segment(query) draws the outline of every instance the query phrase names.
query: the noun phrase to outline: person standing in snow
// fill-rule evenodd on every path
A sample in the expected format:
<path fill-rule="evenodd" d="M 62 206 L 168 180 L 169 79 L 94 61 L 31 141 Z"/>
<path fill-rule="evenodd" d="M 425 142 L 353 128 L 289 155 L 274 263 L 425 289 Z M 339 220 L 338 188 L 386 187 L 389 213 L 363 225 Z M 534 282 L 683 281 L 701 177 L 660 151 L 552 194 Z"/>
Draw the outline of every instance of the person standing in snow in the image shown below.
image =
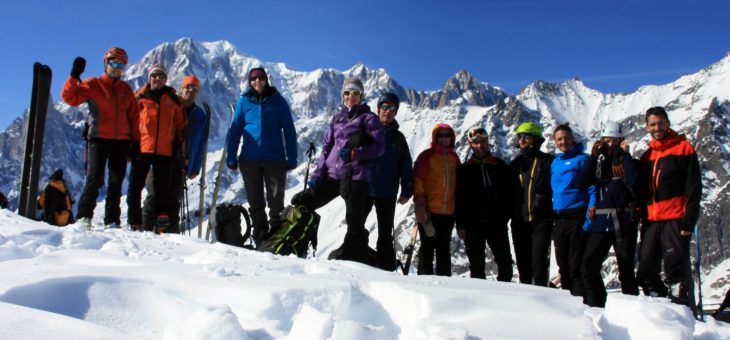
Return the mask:
<path fill-rule="evenodd" d="M 547 286 L 549 278 L 550 252 L 550 246 L 553 224 L 553 215 L 551 177 L 550 167 L 554 157 L 539 150 L 545 140 L 542 136 L 542 128 L 537 124 L 530 122 L 524 122 L 516 130 L 519 153 L 510 163 L 510 167 L 519 180 L 519 211 L 512 220 L 511 229 L 520 282 L 527 284 L 534 284 L 540 286 Z"/>
<path fill-rule="evenodd" d="M 239 169 L 242 176 L 249 204 L 253 228 L 253 239 L 257 246 L 266 239 L 270 229 L 276 229 L 281 224 L 280 215 L 284 205 L 287 171 L 297 167 L 298 147 L 297 137 L 289 105 L 276 88 L 270 85 L 268 76 L 263 68 L 257 67 L 250 70 L 248 76 L 249 89 L 239 98 L 227 137 L 227 155 L 226 164 L 231 170 Z M 243 137 L 243 145 L 237 158 L 240 141 Z M 268 204 L 269 210 L 268 221 L 265 208 Z"/>
<path fill-rule="evenodd" d="M 498 268 L 497 281 L 511 282 L 513 272 L 507 223 L 512 216 L 517 205 L 516 199 L 519 185 L 516 177 L 505 162 L 491 154 L 486 130 L 482 128 L 472 128 L 466 135 L 473 155 L 469 160 L 459 167 L 457 178 L 456 193 L 456 220 L 457 234 L 465 243 L 472 278 L 486 278 L 485 267 L 485 242 L 488 244 Z"/>
<path fill-rule="evenodd" d="M 551 185 L 553 192 L 553 206 L 555 217 L 555 225 L 553 233 L 555 252 L 561 278 L 562 288 L 569 290 L 573 296 L 584 296 L 583 281 L 580 273 L 584 244 L 583 226 L 586 222 L 588 211 L 595 209 L 595 189 L 591 177 L 590 157 L 584 153 L 584 147 L 582 143 L 576 143 L 572 129 L 567 123 L 556 126 L 554 133 L 554 140 L 559 152 L 551 164 Z"/>
<path fill-rule="evenodd" d="M 393 237 L 394 221 L 396 202 L 402 205 L 408 202 L 413 192 L 413 175 L 411 154 L 405 136 L 398 130 L 399 124 L 395 119 L 399 107 L 400 101 L 397 95 L 391 92 L 382 94 L 378 101 L 378 116 L 385 129 L 385 153 L 380 157 L 372 161 L 371 165 L 370 188 L 366 211 L 369 212 L 375 205 L 378 223 L 378 238 L 377 243 L 378 267 L 387 271 L 394 271 L 396 267 L 396 257 Z M 396 198 L 400 185 L 400 195 Z"/>
<path fill-rule="evenodd" d="M 86 182 L 79 200 L 77 215 L 79 221 L 87 230 L 91 229 L 91 220 L 100 188 L 103 184 L 105 166 L 109 169 L 107 195 L 105 199 L 105 210 L 104 223 L 105 227 L 118 228 L 120 224 L 120 202 L 122 183 L 126 174 L 126 166 L 131 144 L 140 140 L 139 121 L 139 109 L 131 87 L 120 78 L 128 62 L 127 51 L 118 47 L 112 47 L 103 55 L 104 74 L 99 77 L 92 77 L 81 81 L 80 76 L 85 71 L 86 60 L 78 56 L 74 61 L 71 73 L 67 79 L 61 92 L 61 96 L 64 102 L 72 106 L 76 106 L 87 102 L 89 110 L 84 135 L 87 140 L 87 153 L 88 167 L 86 173 Z"/>
<path fill-rule="evenodd" d="M 128 222 L 133 230 L 142 230 L 141 194 L 148 172 L 152 168 L 154 180 L 153 184 L 155 195 L 154 203 L 156 222 L 155 226 L 145 225 L 143 229 L 160 233 L 167 233 L 170 225 L 170 215 L 178 213 L 173 210 L 174 191 L 171 187 L 171 178 L 170 174 L 173 167 L 173 156 L 183 145 L 183 132 L 186 122 L 182 107 L 182 102 L 176 94 L 175 89 L 166 85 L 168 77 L 166 68 L 159 64 L 150 66 L 148 81 L 137 93 L 137 98 L 140 108 L 140 120 L 141 142 L 133 144 L 131 173 L 127 201 L 129 209 Z"/>
<path fill-rule="evenodd" d="M 419 154 L 414 165 L 414 209 L 419 228 L 421 243 L 419 250 L 418 275 L 433 275 L 434 250 L 436 254 L 436 275 L 445 276 L 451 276 L 451 238 L 455 220 L 455 196 L 457 180 L 457 173 L 460 162 L 454 150 L 455 140 L 455 133 L 449 125 L 441 123 L 435 125 L 432 129 L 432 139 L 431 146 Z"/>
<path fill-rule="evenodd" d="M 701 171 L 697 155 L 693 147 L 684 136 L 671 129 L 668 115 L 663 107 L 652 107 L 646 111 L 646 127 L 652 139 L 649 144 L 649 149 L 641 156 L 640 161 L 650 172 L 648 185 L 647 215 L 641 229 L 641 242 L 637 272 L 637 280 L 647 296 L 668 296 L 674 302 L 692 307 L 691 270 L 689 250 L 692 233 L 699 217 L 702 192 Z M 662 260 L 664 264 L 664 273 L 666 284 L 662 282 L 660 274 Z"/>
<path fill-rule="evenodd" d="M 172 205 L 170 211 L 170 225 L 165 233 L 180 233 L 180 215 L 175 212 L 179 212 L 184 193 L 185 179 L 195 179 L 200 172 L 203 157 L 205 157 L 203 147 L 208 137 L 205 133 L 206 114 L 200 106 L 196 105 L 195 101 L 200 90 L 200 81 L 197 77 L 190 75 L 183 78 L 180 90 L 180 98 L 183 104 L 183 111 L 187 121 L 183 134 L 184 147 L 177 149 L 171 164 L 170 181 L 170 187 L 173 193 Z M 149 171 L 145 185 L 148 193 L 144 201 L 143 210 L 143 219 L 146 225 L 154 225 L 155 197 L 153 171 Z"/>
<path fill-rule="evenodd" d="M 308 210 L 315 210 L 325 205 L 339 195 L 345 200 L 347 230 L 343 244 L 329 255 L 329 259 L 350 260 L 375 266 L 376 259 L 371 258 L 371 250 L 368 244 L 368 232 L 365 228 L 371 166 L 373 160 L 381 156 L 385 151 L 384 126 L 364 101 L 364 86 L 359 78 L 348 78 L 343 82 L 342 91 L 343 108 L 333 116 L 325 135 L 321 154 L 309 183 L 310 189 L 292 197 L 292 204 L 305 206 Z"/>
<path fill-rule="evenodd" d="M 584 227 L 586 234 L 586 243 L 581 268 L 586 304 L 592 307 L 605 307 L 607 294 L 601 273 L 602 265 L 608 256 L 609 250 L 613 246 L 617 261 L 622 292 L 629 295 L 639 295 L 634 273 L 634 265 L 637 236 L 637 226 L 640 215 L 636 194 L 640 178 L 636 160 L 630 156 L 628 143 L 624 141 L 621 125 L 616 122 L 606 122 L 601 131 L 601 140 L 595 142 L 591 152 L 592 176 L 596 189 L 596 210 L 591 212 L 589 221 Z"/>

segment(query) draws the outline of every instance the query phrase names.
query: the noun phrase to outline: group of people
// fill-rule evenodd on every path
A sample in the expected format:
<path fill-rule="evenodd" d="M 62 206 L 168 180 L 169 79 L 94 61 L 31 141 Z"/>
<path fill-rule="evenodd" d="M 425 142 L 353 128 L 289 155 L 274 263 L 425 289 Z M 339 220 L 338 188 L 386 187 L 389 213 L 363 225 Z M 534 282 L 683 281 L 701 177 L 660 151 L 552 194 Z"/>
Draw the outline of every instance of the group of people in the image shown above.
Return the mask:
<path fill-rule="evenodd" d="M 200 90 L 200 80 L 191 74 L 183 79 L 179 96 L 174 88 L 167 85 L 168 74 L 164 66 L 155 63 L 147 70 L 148 82 L 135 93 L 121 77 L 128 62 L 128 56 L 124 48 L 112 47 L 103 55 L 104 73 L 100 76 L 81 80 L 81 74 L 85 71 L 86 60 L 80 56 L 74 60 L 72 70 L 63 87 L 61 97 L 68 105 L 77 106 L 86 102 L 89 111 L 84 133 L 87 155 L 86 182 L 79 200 L 76 218 L 87 230 L 92 228 L 91 220 L 100 188 L 103 184 L 105 168 L 109 168 L 104 220 L 104 228 L 120 228 L 120 202 L 122 183 L 126 175 L 127 163 L 131 162 L 127 200 L 128 210 L 128 223 L 133 230 L 144 230 L 166 233 L 179 232 L 179 196 L 186 178 L 195 178 L 200 171 L 203 154 L 205 112 L 194 102 Z M 144 209 L 148 216 L 143 222 L 141 195 L 146 183 L 148 194 Z"/>
<path fill-rule="evenodd" d="M 420 236 L 418 274 L 451 275 L 451 244 L 453 229 L 465 245 L 472 277 L 485 279 L 486 245 L 493 253 L 500 281 L 511 281 L 514 272 L 508 234 L 511 230 L 520 283 L 545 286 L 549 284 L 550 243 L 552 239 L 563 289 L 583 298 L 586 305 L 604 307 L 607 297 L 600 270 L 612 246 L 617 256 L 622 293 L 638 295 L 640 286 L 650 296 L 669 296 L 679 303 L 689 303 L 689 237 L 698 218 L 701 192 L 700 171 L 696 153 L 684 137 L 671 130 L 668 114 L 661 106 L 646 111 L 646 127 L 653 140 L 641 159 L 632 158 L 620 124 L 608 121 L 588 155 L 568 124 L 557 125 L 552 137 L 559 152 L 553 156 L 540 150 L 545 140 L 541 126 L 533 122 L 524 122 L 515 129 L 518 155 L 508 163 L 492 154 L 486 129 L 477 126 L 466 133 L 471 155 L 462 163 L 454 150 L 458 134 L 447 124 L 436 124 L 431 131 L 431 146 L 417 156 L 414 164 L 406 139 L 395 120 L 401 101 L 393 92 L 380 95 L 375 112 L 365 103 L 365 89 L 361 79 L 347 78 L 341 89 L 342 109 L 333 114 L 325 134 L 320 157 L 305 190 L 292 197 L 292 204 L 316 210 L 339 196 L 344 199 L 347 230 L 342 245 L 331 253 L 329 258 L 359 261 L 393 272 L 397 265 L 393 235 L 395 204 L 405 204 L 412 198 Z M 105 74 L 80 81 L 86 62 L 78 57 L 61 93 L 64 101 L 71 105 L 88 104 L 88 167 L 85 187 L 80 199 L 77 217 L 88 229 L 106 166 L 109 172 L 104 222 L 110 228 L 119 227 L 121 183 L 125 175 L 127 158 L 132 162 L 128 199 L 128 222 L 133 230 L 178 231 L 178 198 L 186 178 L 194 178 L 199 172 L 204 140 L 204 113 L 195 102 L 201 83 L 195 76 L 185 76 L 179 94 L 166 84 L 168 71 L 160 64 L 148 68 L 148 81 L 136 94 L 120 77 L 128 61 L 126 51 L 115 46 L 104 55 Z M 281 224 L 287 173 L 298 165 L 297 137 L 289 104 L 270 83 L 265 68 L 249 69 L 246 89 L 238 101 L 226 139 L 227 146 L 226 165 L 242 174 L 252 222 L 254 243 L 260 243 Z M 377 248 L 371 250 L 365 220 L 374 205 L 378 224 Z M 142 218 L 141 193 L 146 181 L 149 194 L 146 202 L 148 218 Z M 634 271 L 639 228 L 641 232 L 638 266 Z M 659 276 L 663 260 L 665 281 Z"/>

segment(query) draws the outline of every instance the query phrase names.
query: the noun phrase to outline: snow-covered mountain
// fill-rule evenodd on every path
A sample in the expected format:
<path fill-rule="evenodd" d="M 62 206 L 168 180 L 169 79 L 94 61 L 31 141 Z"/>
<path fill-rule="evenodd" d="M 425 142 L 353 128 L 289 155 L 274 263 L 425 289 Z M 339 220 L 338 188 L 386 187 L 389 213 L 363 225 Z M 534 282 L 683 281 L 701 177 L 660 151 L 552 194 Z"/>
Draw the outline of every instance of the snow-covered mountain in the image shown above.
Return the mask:
<path fill-rule="evenodd" d="M 291 104 L 299 139 L 299 167 L 289 174 L 287 196 L 301 189 L 306 160 L 304 152 L 309 141 L 319 148 L 329 117 L 339 108 L 341 83 L 346 77 L 359 76 L 365 84 L 366 98 L 373 108 L 379 94 L 388 91 L 396 92 L 404 101 L 397 118 L 415 156 L 429 145 L 431 127 L 440 121 L 452 125 L 457 133 L 457 152 L 463 158 L 468 154 L 464 134 L 470 127 L 483 126 L 489 130 L 493 153 L 510 160 L 515 153 L 514 128 L 525 120 L 539 121 L 545 128 L 546 136 L 559 123 L 570 122 L 585 143 L 596 138 L 601 123 L 610 120 L 620 121 L 627 128 L 634 155 L 638 156 L 645 150 L 649 137 L 644 129 L 644 113 L 647 108 L 659 105 L 667 107 L 674 129 L 687 135 L 698 151 L 703 170 L 703 214 L 700 222 L 704 265 L 710 268 L 729 256 L 722 245 L 730 243 L 729 236 L 722 231 L 730 214 L 730 193 L 728 189 L 730 148 L 728 144 L 730 112 L 730 56 L 694 74 L 684 76 L 669 84 L 643 87 L 634 92 L 605 94 L 587 87 L 577 78 L 556 84 L 537 80 L 517 94 L 509 94 L 497 87 L 478 80 L 466 71 L 460 71 L 445 81 L 442 88 L 431 91 L 404 88 L 383 69 L 372 69 L 360 63 L 347 70 L 321 69 L 310 71 L 293 70 L 283 63 L 267 62 L 241 52 L 227 41 L 201 42 L 184 37 L 176 42 L 161 44 L 127 69 L 124 77 L 136 90 L 146 81 L 146 68 L 155 63 L 165 64 L 170 74 L 169 85 L 178 88 L 184 75 L 194 74 L 202 80 L 199 102 L 207 101 L 214 110 L 207 179 L 210 184 L 221 155 L 220 151 L 230 117 L 229 104 L 235 103 L 243 89 L 247 70 L 257 66 L 265 66 L 273 83 Z M 49 113 L 41 178 L 45 178 L 56 168 L 64 168 L 73 192 L 78 198 L 83 184 L 84 145 L 81 136 L 85 107 L 73 108 L 56 101 Z M 18 117 L 8 129 L 0 134 L 0 189 L 16 204 L 22 149 L 22 119 Z M 320 247 L 324 251 L 342 240 L 344 218 L 339 200 L 334 200 L 323 214 Z M 223 177 L 222 201 L 246 202 L 242 184 L 236 172 L 226 171 Z M 412 206 L 397 207 L 396 230 L 404 239 L 412 221 Z M 198 186 L 191 182 L 188 186 L 193 208 L 197 206 Z M 458 253 L 462 246 L 455 240 L 458 252 L 454 271 L 463 271 L 464 259 Z M 555 148 L 549 141 L 544 147 L 550 152 Z M 367 227 L 376 227 L 372 215 Z M 205 200 L 210 201 L 212 185 Z"/>

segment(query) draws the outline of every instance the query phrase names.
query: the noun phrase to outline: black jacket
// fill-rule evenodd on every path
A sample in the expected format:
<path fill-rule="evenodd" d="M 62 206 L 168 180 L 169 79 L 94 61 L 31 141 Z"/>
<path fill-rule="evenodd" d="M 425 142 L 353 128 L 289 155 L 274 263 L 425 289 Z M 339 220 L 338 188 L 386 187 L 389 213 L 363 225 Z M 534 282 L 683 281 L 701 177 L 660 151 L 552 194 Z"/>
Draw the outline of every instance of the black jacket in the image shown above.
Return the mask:
<path fill-rule="evenodd" d="M 514 215 L 519 185 L 517 179 L 504 161 L 491 155 L 483 160 L 478 160 L 473 157 L 459 168 L 457 176 L 456 197 L 456 215 L 457 229 L 467 229 L 478 224 L 486 223 L 505 227 L 507 222 Z"/>
<path fill-rule="evenodd" d="M 531 149 L 528 151 L 522 151 L 509 165 L 512 170 L 514 175 L 518 177 L 519 183 L 519 192 L 518 196 L 519 212 L 515 218 L 522 222 L 538 221 L 551 218 L 553 214 L 551 178 L 551 166 L 554 156 L 535 149 Z"/>

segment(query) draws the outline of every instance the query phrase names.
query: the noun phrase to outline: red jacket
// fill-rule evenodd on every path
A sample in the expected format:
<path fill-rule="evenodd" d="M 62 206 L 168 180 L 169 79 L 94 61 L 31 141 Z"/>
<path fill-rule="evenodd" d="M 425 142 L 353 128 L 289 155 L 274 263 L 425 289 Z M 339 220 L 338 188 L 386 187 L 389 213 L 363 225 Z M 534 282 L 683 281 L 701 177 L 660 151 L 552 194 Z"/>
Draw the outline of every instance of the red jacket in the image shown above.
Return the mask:
<path fill-rule="evenodd" d="M 183 138 L 183 130 L 186 125 L 186 119 L 183 110 L 182 102 L 176 94 L 174 89 L 168 86 L 164 87 L 158 97 L 154 92 L 149 89 L 149 84 L 145 84 L 137 93 L 137 98 L 140 109 L 139 127 L 141 136 L 140 139 L 140 149 L 141 153 L 149 153 L 171 157 L 176 149 L 182 146 Z"/>
<path fill-rule="evenodd" d="M 419 154 L 414 165 L 414 203 L 418 197 L 426 197 L 428 212 L 445 215 L 452 215 L 455 211 L 455 194 L 457 178 L 457 170 L 460 164 L 460 160 L 453 150 L 455 138 L 455 134 L 452 128 L 445 124 L 438 124 L 432 128 L 432 140 L 431 147 Z M 441 129 L 445 129 L 449 131 L 451 135 L 451 145 L 448 147 L 444 147 L 436 143 L 436 134 Z"/>
<path fill-rule="evenodd" d="M 652 140 L 649 145 L 649 149 L 642 155 L 641 160 L 646 165 L 650 166 L 651 174 L 649 178 L 649 197 L 647 209 L 647 216 L 649 221 L 664 221 L 680 219 L 680 229 L 692 231 L 699 217 L 702 188 L 700 167 L 696 153 L 692 146 L 686 139 L 684 135 L 680 135 L 669 129 L 669 135 L 661 140 Z"/>
<path fill-rule="evenodd" d="M 82 81 L 71 76 L 67 79 L 61 92 L 62 100 L 72 106 L 77 106 L 85 102 L 88 102 L 89 112 L 88 121 L 89 127 L 88 138 L 97 138 L 119 140 L 139 140 L 140 136 L 139 125 L 139 109 L 134 97 L 134 93 L 129 85 L 124 81 L 112 78 L 105 74 L 99 77 L 92 77 Z"/>

